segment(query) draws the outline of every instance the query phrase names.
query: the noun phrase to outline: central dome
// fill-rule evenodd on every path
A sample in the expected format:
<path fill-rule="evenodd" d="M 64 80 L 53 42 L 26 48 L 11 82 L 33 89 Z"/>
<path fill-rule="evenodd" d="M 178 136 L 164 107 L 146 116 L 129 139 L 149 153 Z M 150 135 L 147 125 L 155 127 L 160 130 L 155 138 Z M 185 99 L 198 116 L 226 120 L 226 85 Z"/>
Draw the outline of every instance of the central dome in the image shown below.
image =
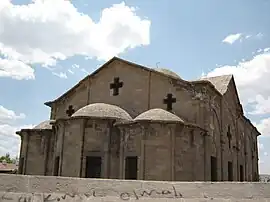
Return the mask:
<path fill-rule="evenodd" d="M 154 70 L 160 72 L 164 74 L 178 78 L 180 78 L 180 76 L 174 72 L 168 69 L 162 68 L 154 68 Z"/>
<path fill-rule="evenodd" d="M 101 103 L 93 103 L 95 104 L 90 104 L 84 107 L 83 107 L 74 113 L 71 117 L 87 117 L 92 118 L 111 119 L 126 120 L 131 121 L 132 119 L 130 115 L 123 109 L 117 106 L 109 104 Z"/>

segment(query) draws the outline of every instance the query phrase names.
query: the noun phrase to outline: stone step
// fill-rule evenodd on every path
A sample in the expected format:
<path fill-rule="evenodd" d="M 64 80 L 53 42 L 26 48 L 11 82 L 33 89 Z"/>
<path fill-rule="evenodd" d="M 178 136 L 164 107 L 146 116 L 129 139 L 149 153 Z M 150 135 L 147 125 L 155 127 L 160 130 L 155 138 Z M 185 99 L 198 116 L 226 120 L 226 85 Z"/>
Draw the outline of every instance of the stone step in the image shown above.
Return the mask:
<path fill-rule="evenodd" d="M 117 180 L 109 179 L 96 179 L 74 178 L 46 176 L 34 176 L 10 175 L 0 174 L 0 202 L 10 202 L 14 201 L 19 202 L 45 202 L 94 201 L 112 202 L 117 201 L 154 201 L 158 202 L 173 201 L 185 201 L 189 202 L 198 201 L 210 201 L 214 202 L 233 201 L 240 201 L 238 202 L 251 201 L 270 202 L 270 183 L 254 183 L 246 182 L 242 183 L 236 182 L 219 182 L 215 183 L 209 182 L 170 182 L 148 181 Z"/>

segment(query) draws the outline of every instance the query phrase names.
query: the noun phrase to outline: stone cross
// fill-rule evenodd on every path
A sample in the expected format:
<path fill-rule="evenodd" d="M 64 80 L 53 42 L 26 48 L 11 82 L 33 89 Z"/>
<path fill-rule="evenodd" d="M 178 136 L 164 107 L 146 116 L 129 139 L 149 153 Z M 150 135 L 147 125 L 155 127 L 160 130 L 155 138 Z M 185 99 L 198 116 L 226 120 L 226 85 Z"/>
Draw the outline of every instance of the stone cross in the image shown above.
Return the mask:
<path fill-rule="evenodd" d="M 229 148 L 231 148 L 231 141 L 232 137 L 230 129 L 230 126 L 228 126 L 227 136 L 229 144 Z"/>
<path fill-rule="evenodd" d="M 75 111 L 76 110 L 74 110 L 72 105 L 69 105 L 68 110 L 67 108 L 66 113 L 70 118 L 71 116 Z"/>
<path fill-rule="evenodd" d="M 176 98 L 173 98 L 173 95 L 170 93 L 168 93 L 167 96 L 163 101 L 163 103 L 167 105 L 167 111 L 171 111 L 172 109 L 172 104 L 176 102 Z"/>
<path fill-rule="evenodd" d="M 119 95 L 119 89 L 123 87 L 123 82 L 120 82 L 120 81 L 119 77 L 115 77 L 114 80 L 114 82 L 112 83 L 110 83 L 110 89 L 113 89 L 113 96 L 115 96 Z"/>

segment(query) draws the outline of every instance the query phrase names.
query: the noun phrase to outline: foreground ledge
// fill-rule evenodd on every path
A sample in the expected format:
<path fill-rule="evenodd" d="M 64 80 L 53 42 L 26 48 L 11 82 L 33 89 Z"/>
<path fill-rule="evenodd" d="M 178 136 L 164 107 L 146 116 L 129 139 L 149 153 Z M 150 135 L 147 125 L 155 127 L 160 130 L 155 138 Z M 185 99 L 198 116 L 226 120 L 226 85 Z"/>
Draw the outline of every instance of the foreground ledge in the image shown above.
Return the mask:
<path fill-rule="evenodd" d="M 270 183 L 252 183 L 246 182 L 242 183 L 234 182 L 219 182 L 215 183 L 207 182 L 176 182 L 144 181 L 121 180 L 105 179 L 96 179 L 74 178 L 47 176 L 8 175 L 4 174 L 0 174 L 0 202 L 30 202 L 35 201 L 39 202 L 82 201 L 101 201 L 105 202 L 124 201 L 146 201 L 150 202 L 180 201 L 185 201 L 189 202 L 196 201 L 210 201 L 214 202 L 233 201 L 257 201 L 263 202 L 270 201 Z"/>

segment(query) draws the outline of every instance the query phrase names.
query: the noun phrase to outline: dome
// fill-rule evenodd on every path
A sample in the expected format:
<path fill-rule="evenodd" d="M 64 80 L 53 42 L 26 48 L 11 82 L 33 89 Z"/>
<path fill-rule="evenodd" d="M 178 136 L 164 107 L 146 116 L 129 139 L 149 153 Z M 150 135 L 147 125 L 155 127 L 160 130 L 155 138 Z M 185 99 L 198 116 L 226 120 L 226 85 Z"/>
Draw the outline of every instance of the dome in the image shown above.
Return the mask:
<path fill-rule="evenodd" d="M 33 129 L 39 129 L 37 130 L 44 129 L 52 129 L 52 125 L 49 123 L 52 123 L 50 122 L 54 120 L 45 120 L 47 121 L 44 121 L 34 127 Z"/>
<path fill-rule="evenodd" d="M 74 113 L 71 117 L 80 117 L 99 118 L 113 119 L 128 120 L 132 120 L 131 116 L 124 110 L 121 108 L 117 106 L 103 103 L 93 103 L 95 104 L 90 104 L 84 107 L 83 107 Z"/>
<path fill-rule="evenodd" d="M 137 116 L 134 120 L 137 121 L 144 121 L 159 122 L 163 122 L 182 123 L 184 122 L 181 118 L 167 111 L 162 109 L 157 108 L 155 109 L 151 109 Z"/>
<path fill-rule="evenodd" d="M 174 72 L 168 69 L 162 68 L 154 68 L 154 70 L 160 72 L 164 74 L 178 78 L 180 78 L 180 76 Z"/>

